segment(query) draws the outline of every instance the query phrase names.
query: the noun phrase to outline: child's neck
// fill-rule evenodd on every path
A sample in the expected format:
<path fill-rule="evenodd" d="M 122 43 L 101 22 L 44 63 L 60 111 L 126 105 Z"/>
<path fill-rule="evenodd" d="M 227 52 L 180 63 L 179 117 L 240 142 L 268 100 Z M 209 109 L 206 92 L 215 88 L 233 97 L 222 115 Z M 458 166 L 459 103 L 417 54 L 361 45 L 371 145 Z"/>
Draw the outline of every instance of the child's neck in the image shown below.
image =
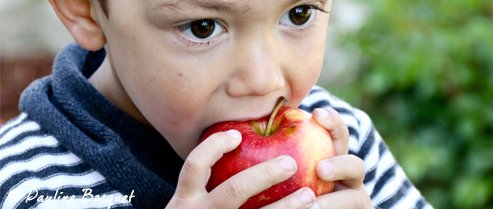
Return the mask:
<path fill-rule="evenodd" d="M 103 95 L 111 102 L 116 106 L 137 120 L 142 122 L 146 124 L 149 124 L 142 114 L 138 110 L 128 95 L 125 91 L 112 66 L 110 60 L 107 55 L 99 68 L 88 79 L 91 84 Z"/>

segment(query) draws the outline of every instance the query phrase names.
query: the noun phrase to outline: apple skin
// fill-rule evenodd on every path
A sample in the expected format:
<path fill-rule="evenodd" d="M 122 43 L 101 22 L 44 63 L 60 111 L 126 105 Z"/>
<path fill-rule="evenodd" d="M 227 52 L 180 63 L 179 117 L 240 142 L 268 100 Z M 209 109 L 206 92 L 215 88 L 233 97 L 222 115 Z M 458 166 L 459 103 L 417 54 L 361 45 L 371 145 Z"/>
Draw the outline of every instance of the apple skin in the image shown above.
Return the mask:
<path fill-rule="evenodd" d="M 312 189 L 317 196 L 334 191 L 334 182 L 329 182 L 323 181 L 318 178 L 316 170 L 317 164 L 320 160 L 329 158 L 335 155 L 332 139 L 328 131 L 317 123 L 310 114 L 301 109 L 289 107 L 282 107 L 275 117 L 272 130 L 272 135 L 268 136 L 262 135 L 270 116 L 256 120 L 248 121 L 230 121 L 218 123 L 211 126 L 205 130 L 200 140 L 201 142 L 214 133 L 234 129 L 238 130 L 242 135 L 242 142 L 236 149 L 226 154 L 212 167 L 211 176 L 207 185 L 206 190 L 210 191 L 223 182 L 232 176 L 252 166 L 281 155 L 288 155 L 294 158 L 297 164 L 297 171 L 292 177 L 285 181 L 273 186 L 262 192 L 248 199 L 239 209 L 254 208 L 259 208 L 274 202 L 294 192 L 303 187 L 308 187 Z M 255 177 L 252 177 L 251 183 L 255 183 Z"/>

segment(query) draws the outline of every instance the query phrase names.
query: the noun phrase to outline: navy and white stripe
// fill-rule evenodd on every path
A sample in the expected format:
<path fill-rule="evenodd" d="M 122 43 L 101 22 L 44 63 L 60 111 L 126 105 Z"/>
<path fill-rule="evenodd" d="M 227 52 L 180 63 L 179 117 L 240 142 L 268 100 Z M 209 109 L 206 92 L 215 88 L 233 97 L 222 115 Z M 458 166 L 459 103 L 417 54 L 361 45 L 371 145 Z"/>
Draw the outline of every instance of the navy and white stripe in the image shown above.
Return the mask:
<path fill-rule="evenodd" d="M 111 204 L 113 208 L 128 208 L 132 206 L 127 202 L 95 201 L 87 197 L 83 198 L 83 189 L 91 189 L 91 195 L 97 195 L 121 199 L 124 195 L 111 186 L 101 174 L 92 168 L 73 153 L 64 148 L 56 138 L 43 132 L 39 124 L 29 119 L 28 115 L 23 113 L 0 128 L 0 209 L 25 208 L 75 208 L 107 208 Z M 75 195 L 74 200 L 64 201 L 27 201 L 28 194 L 34 195 L 36 191 L 39 196 L 53 196 L 55 192 L 69 196 Z"/>
<path fill-rule="evenodd" d="M 15 118 L 11 120 L 7 123 L 0 127 L 0 138 L 3 138 L 3 134 L 4 136 L 6 132 L 12 128 L 22 123 L 22 121 L 26 119 L 28 114 L 22 113 L 20 115 Z M 1 141 L 0 141 L 1 144 L 3 142 Z"/>
<path fill-rule="evenodd" d="M 345 122 L 348 128 L 350 134 L 349 139 L 349 153 L 357 156 L 364 161 L 366 172 L 364 181 L 365 187 L 372 200 L 373 205 L 377 208 L 394 208 L 398 209 L 405 208 L 433 208 L 424 199 L 418 190 L 414 187 L 401 168 L 397 163 L 385 144 L 378 132 L 374 128 L 370 119 L 367 114 L 362 111 L 352 107 L 342 100 L 330 94 L 320 87 L 314 87 L 307 98 L 301 103 L 300 108 L 311 112 L 316 108 L 331 108 L 337 111 Z"/>

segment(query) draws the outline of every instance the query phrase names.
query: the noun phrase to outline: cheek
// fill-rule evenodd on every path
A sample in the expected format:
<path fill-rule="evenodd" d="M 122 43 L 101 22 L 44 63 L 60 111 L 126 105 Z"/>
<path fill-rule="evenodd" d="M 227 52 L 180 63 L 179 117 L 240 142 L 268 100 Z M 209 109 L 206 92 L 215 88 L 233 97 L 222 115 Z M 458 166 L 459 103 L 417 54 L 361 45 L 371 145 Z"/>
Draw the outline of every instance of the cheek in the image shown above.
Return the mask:
<path fill-rule="evenodd" d="M 152 49 L 152 45 L 143 41 L 136 41 L 131 45 L 116 45 L 111 51 L 119 54 L 111 54 L 118 60 L 114 60 L 114 68 L 124 90 L 128 95 L 139 112 L 144 116 L 146 120 L 166 137 L 171 137 L 175 135 L 176 130 L 182 130 L 187 127 L 192 128 L 199 115 L 204 102 L 204 95 L 198 95 L 199 89 L 206 90 L 200 87 L 201 83 L 193 80 L 193 73 L 187 71 L 182 69 L 190 69 L 190 67 L 184 65 L 180 65 L 177 61 L 172 60 L 180 60 L 166 51 L 156 48 Z M 125 48 L 131 48 L 134 50 L 125 50 Z M 142 53 L 134 53 L 131 51 L 138 51 Z M 144 48 L 140 46 L 148 46 Z"/>
<path fill-rule="evenodd" d="M 153 127 L 162 134 L 179 154 L 183 157 L 183 154 L 188 152 L 190 148 L 194 146 L 203 129 L 203 119 L 207 104 L 207 95 L 203 89 L 199 89 L 194 85 L 184 86 L 191 82 L 185 78 L 178 78 L 179 76 L 172 79 L 162 79 L 156 78 L 154 81 L 148 82 L 144 85 L 138 82 L 128 83 L 128 87 L 133 89 L 129 94 L 141 113 Z M 204 94 L 197 94 L 201 92 Z"/>
<path fill-rule="evenodd" d="M 204 88 L 204 82 L 209 75 L 202 75 L 194 69 L 193 64 L 181 62 L 179 60 L 186 60 L 178 54 L 164 42 L 155 42 L 160 37 L 147 30 L 141 30 L 147 32 L 134 32 L 130 31 L 120 33 L 109 43 L 110 55 L 114 61 L 113 66 L 125 92 L 127 93 L 138 110 L 146 119 L 150 123 L 162 133 L 175 130 L 182 130 L 187 125 L 192 126 L 197 118 L 205 100 L 206 93 L 209 89 Z M 205 95 L 198 95 L 200 89 Z M 205 78 L 199 80 L 196 78 Z"/>
<path fill-rule="evenodd" d="M 134 101 L 136 105 L 142 113 L 149 121 L 155 127 L 162 130 L 182 130 L 187 126 L 192 126 L 198 120 L 203 107 L 206 102 L 206 89 L 200 87 L 201 85 L 194 81 L 189 73 L 181 72 L 168 68 L 163 69 L 166 73 L 156 71 L 147 75 L 141 79 L 144 82 L 133 82 L 128 84 L 130 89 L 135 89 L 139 91 L 129 91 L 130 96 Z M 205 94 L 197 94 L 202 91 Z"/>
<path fill-rule="evenodd" d="M 292 105 L 298 106 L 301 102 L 307 95 L 316 83 L 318 79 L 321 70 L 322 64 L 318 64 L 318 62 L 315 62 L 311 65 L 306 65 L 302 68 L 301 69 L 303 70 L 297 69 L 303 73 L 299 73 L 300 75 L 290 81 L 291 85 L 292 98 L 290 99 L 293 101 Z"/>
<path fill-rule="evenodd" d="M 294 60 L 288 66 L 289 71 L 292 72 L 292 76 L 289 77 L 289 81 L 291 84 L 292 98 L 293 102 L 298 102 L 295 104 L 299 104 L 304 99 L 311 89 L 316 83 L 321 72 L 324 58 L 325 40 L 325 33 L 321 32 L 313 37 L 297 44 L 296 47 L 291 49 L 293 53 L 290 60 Z"/>

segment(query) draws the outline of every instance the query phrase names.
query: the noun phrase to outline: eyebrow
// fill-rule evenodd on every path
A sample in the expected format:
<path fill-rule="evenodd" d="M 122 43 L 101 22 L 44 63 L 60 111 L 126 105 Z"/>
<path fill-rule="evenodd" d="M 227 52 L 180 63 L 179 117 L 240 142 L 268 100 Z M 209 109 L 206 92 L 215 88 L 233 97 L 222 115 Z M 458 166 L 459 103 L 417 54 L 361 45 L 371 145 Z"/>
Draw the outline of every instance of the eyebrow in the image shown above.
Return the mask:
<path fill-rule="evenodd" d="M 235 9 L 234 3 L 231 1 L 225 1 L 221 0 L 219 1 L 213 0 L 215 1 L 205 0 L 164 0 L 159 3 L 159 7 L 162 8 L 162 7 L 179 10 L 182 10 L 185 5 L 183 4 L 190 5 L 196 5 L 196 6 L 212 10 L 223 11 L 234 11 Z"/>
<path fill-rule="evenodd" d="M 236 12 L 247 13 L 252 8 L 246 7 L 248 8 L 238 8 L 238 5 L 236 5 L 234 0 L 178 0 L 162 0 L 159 4 L 159 8 L 164 7 L 180 10 L 182 9 L 182 3 L 185 3 L 189 5 L 194 5 L 211 10 L 214 10 L 224 12 Z M 283 0 L 282 9 L 289 6 L 298 2 L 302 0 Z"/>

